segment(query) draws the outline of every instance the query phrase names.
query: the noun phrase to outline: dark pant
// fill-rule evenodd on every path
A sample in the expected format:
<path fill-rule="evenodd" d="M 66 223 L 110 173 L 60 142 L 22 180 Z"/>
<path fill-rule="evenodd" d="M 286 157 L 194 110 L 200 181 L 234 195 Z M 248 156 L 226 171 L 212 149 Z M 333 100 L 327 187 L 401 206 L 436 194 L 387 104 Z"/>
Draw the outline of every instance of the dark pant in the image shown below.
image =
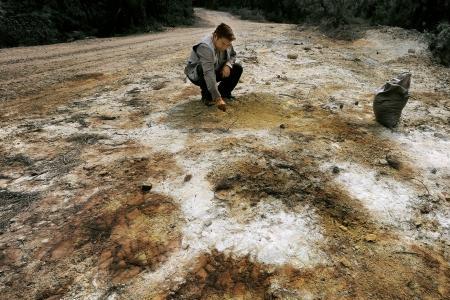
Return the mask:
<path fill-rule="evenodd" d="M 219 82 L 218 90 L 223 98 L 227 98 L 231 96 L 231 92 L 236 86 L 241 76 L 243 69 L 241 65 L 236 62 L 231 69 L 229 77 L 224 78 L 221 76 L 221 72 L 222 68 L 221 67 L 217 73 L 216 71 L 216 81 Z M 200 64 L 197 66 L 197 70 L 199 77 L 198 81 L 190 81 L 201 88 L 202 98 L 203 99 L 211 101 L 212 97 L 208 90 L 204 76 L 203 70 Z"/>

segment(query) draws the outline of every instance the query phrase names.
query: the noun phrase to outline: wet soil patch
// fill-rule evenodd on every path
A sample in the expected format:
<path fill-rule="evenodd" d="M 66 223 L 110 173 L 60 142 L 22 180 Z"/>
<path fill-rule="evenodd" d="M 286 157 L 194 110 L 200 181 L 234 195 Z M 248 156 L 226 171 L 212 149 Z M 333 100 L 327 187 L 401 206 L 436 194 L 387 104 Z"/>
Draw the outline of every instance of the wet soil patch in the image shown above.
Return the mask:
<path fill-rule="evenodd" d="M 87 159 L 91 162 L 71 170 L 71 174 L 76 174 L 83 182 L 82 188 L 76 188 L 71 200 L 75 205 L 65 209 L 60 209 L 57 214 L 49 213 L 33 214 L 25 224 L 33 228 L 37 240 L 28 237 L 24 244 L 11 249 L 6 255 L 8 269 L 7 276 L 3 281 L 9 286 L 7 297 L 14 298 L 25 297 L 31 299 L 54 297 L 60 298 L 67 294 L 77 283 L 78 273 L 94 274 L 100 288 L 108 289 L 126 283 L 136 277 L 140 272 L 153 270 L 166 261 L 169 255 L 181 247 L 181 227 L 184 222 L 177 204 L 169 197 L 151 192 L 143 192 L 141 188 L 142 182 L 151 179 L 155 183 L 178 170 L 170 154 L 149 152 L 144 151 L 142 146 L 131 143 L 119 148 L 103 145 L 85 148 L 82 159 Z M 41 205 L 43 210 L 56 201 L 50 199 Z M 19 263 L 24 259 L 37 262 L 30 264 Z M 102 180 L 102 185 L 98 185 L 98 180 Z"/>
<path fill-rule="evenodd" d="M 225 130 L 246 128 L 251 129 L 264 129 L 277 127 L 288 119 L 292 118 L 300 111 L 293 106 L 283 102 L 282 100 L 274 98 L 272 94 L 249 94 L 238 97 L 235 101 L 228 102 L 226 113 L 221 112 L 215 106 L 207 107 L 199 101 L 191 101 L 178 105 L 169 111 L 166 122 L 176 128 L 186 128 L 196 130 L 202 129 L 206 130 L 215 129 L 225 129 Z"/>
<path fill-rule="evenodd" d="M 251 214 L 252 209 L 260 202 L 272 202 L 278 200 L 282 202 L 287 210 L 291 210 L 308 205 L 312 205 L 317 208 L 320 215 L 326 219 L 332 218 L 335 222 L 342 223 L 346 225 L 355 224 L 370 226 L 371 218 L 366 209 L 357 201 L 348 196 L 344 191 L 330 189 L 326 183 L 331 180 L 329 175 L 323 173 L 316 164 L 304 151 L 303 147 L 299 145 L 291 145 L 283 151 L 269 148 L 254 143 L 247 151 L 252 154 L 244 158 L 224 164 L 214 170 L 208 174 L 208 180 L 212 183 L 215 193 L 215 197 L 220 201 L 227 203 L 233 216 L 243 216 Z"/>

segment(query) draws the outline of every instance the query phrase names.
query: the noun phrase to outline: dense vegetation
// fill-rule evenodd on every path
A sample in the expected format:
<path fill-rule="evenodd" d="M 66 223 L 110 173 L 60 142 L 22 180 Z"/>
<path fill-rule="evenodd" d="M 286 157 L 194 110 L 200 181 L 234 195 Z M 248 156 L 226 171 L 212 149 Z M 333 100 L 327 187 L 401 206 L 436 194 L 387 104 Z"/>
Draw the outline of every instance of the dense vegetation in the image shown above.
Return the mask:
<path fill-rule="evenodd" d="M 369 23 L 373 25 L 378 24 L 396 26 L 430 32 L 430 49 L 440 62 L 446 65 L 450 65 L 450 27 L 448 23 L 450 19 L 450 0 L 240 0 L 199 0 L 194 2 L 200 6 L 205 6 L 209 8 L 230 10 L 244 18 L 256 20 L 266 19 L 270 21 L 281 22 L 301 23 L 306 22 L 319 23 L 324 27 L 333 29 L 351 24 Z"/>
<path fill-rule="evenodd" d="M 156 30 L 164 26 L 171 26 L 191 23 L 193 19 L 192 4 L 209 8 L 231 10 L 247 19 L 297 23 L 309 22 L 322 24 L 322 28 L 334 29 L 361 23 L 390 25 L 430 32 L 430 49 L 442 64 L 450 65 L 450 25 L 450 0 L 240 0 L 101 0 L 97 1 L 81 0 L 0 0 L 0 47 L 8 47 L 20 45 L 31 45 L 71 40 L 87 36 L 110 36 L 118 34 Z"/>
<path fill-rule="evenodd" d="M 0 0 L 0 47 L 7 47 L 21 45 L 31 45 L 71 40 L 89 35 L 104 36 L 154 30 L 164 26 L 171 26 L 190 23 L 193 19 L 192 1 L 186 0 L 100 0 L 96 1 L 82 0 Z"/>

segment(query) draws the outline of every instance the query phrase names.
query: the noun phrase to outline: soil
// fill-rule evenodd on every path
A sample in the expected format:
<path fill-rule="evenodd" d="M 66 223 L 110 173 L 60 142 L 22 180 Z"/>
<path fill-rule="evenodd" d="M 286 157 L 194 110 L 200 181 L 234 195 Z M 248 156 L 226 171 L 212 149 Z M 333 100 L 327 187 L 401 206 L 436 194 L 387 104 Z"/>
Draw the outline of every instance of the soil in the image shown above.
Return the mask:
<path fill-rule="evenodd" d="M 325 36 L 315 27 L 245 21 L 224 12 L 195 9 L 200 22 L 191 27 L 168 29 L 164 32 L 107 39 L 93 39 L 46 46 L 0 49 L 0 219 L 0 292 L 4 299 L 447 299 L 450 292 L 450 112 L 450 70 L 434 63 L 421 33 L 390 27 L 367 28 L 355 41 L 344 41 Z M 234 93 L 236 100 L 227 101 L 226 112 L 202 104 L 199 89 L 187 80 L 182 72 L 192 44 L 214 29 L 220 21 L 231 25 L 236 34 L 235 48 L 245 71 Z M 375 89 L 402 71 L 412 72 L 411 94 L 398 127 L 391 131 L 376 122 L 371 108 Z"/>

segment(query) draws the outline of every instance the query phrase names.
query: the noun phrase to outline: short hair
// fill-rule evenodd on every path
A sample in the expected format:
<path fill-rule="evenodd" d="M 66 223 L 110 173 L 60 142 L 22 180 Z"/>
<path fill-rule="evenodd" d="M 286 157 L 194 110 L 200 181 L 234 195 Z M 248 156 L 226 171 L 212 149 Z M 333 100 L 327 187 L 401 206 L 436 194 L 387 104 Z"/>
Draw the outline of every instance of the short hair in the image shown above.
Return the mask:
<path fill-rule="evenodd" d="M 219 38 L 225 38 L 231 41 L 233 41 L 236 39 L 232 30 L 231 27 L 224 23 L 220 23 L 222 24 L 218 25 L 214 32 L 215 35 Z"/>

